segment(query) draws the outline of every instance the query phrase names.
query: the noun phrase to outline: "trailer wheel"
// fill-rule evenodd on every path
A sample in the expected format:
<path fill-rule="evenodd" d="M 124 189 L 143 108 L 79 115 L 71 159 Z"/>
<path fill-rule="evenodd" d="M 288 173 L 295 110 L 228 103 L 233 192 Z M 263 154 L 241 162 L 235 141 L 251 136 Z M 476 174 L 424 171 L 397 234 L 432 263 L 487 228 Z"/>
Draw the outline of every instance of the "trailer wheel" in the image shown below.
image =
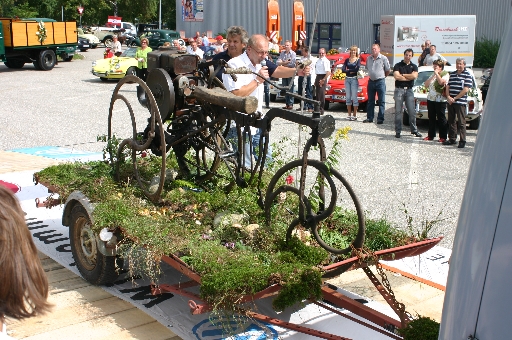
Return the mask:
<path fill-rule="evenodd" d="M 118 275 L 115 269 L 116 256 L 105 256 L 99 251 L 96 236 L 91 227 L 90 217 L 85 209 L 81 204 L 76 204 L 71 211 L 71 220 L 69 232 L 72 254 L 76 264 L 77 268 L 85 280 L 94 285 L 99 285 L 111 283 L 117 279 Z"/>
<path fill-rule="evenodd" d="M 14 69 L 19 69 L 23 67 L 25 63 L 23 60 L 15 59 L 9 59 L 4 62 L 4 63 L 6 67 Z"/>
<path fill-rule="evenodd" d="M 74 58 L 73 55 L 72 56 L 66 57 L 64 60 L 67 62 L 71 62 L 73 59 Z"/>
<path fill-rule="evenodd" d="M 53 50 L 47 49 L 40 52 L 37 58 L 37 63 L 38 63 L 41 70 L 48 71 L 53 69 L 56 63 L 57 59 L 55 54 Z"/>

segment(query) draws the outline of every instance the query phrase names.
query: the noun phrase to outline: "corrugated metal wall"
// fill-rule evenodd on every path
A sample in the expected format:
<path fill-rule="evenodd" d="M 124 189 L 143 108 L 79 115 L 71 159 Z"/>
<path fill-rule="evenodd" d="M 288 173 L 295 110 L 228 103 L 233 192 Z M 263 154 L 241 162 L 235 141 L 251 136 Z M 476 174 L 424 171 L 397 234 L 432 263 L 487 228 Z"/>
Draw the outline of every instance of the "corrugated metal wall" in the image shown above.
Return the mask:
<path fill-rule="evenodd" d="M 381 15 L 389 14 L 400 15 L 476 15 L 477 19 L 476 32 L 476 38 L 484 37 L 495 40 L 500 40 L 512 12 L 512 6 L 511 1 L 503 0 L 466 0 L 463 7 L 458 1 L 436 0 L 360 0 L 356 1 L 340 0 L 320 0 L 317 23 L 324 23 L 341 24 L 342 32 L 342 46 L 356 44 L 364 49 L 373 43 L 373 25 L 379 23 Z M 196 31 L 204 32 L 211 29 L 214 35 L 219 32 L 224 32 L 230 25 L 240 25 L 245 27 L 250 34 L 257 33 L 265 33 L 267 0 L 204 0 L 204 22 L 183 22 L 181 15 L 181 1 L 177 1 L 177 30 L 186 30 L 186 36 L 193 36 Z M 291 39 L 291 31 L 293 0 L 279 0 L 281 20 L 281 36 L 285 39 Z M 317 4 L 317 0 L 303 0 L 307 23 L 313 22 Z"/>

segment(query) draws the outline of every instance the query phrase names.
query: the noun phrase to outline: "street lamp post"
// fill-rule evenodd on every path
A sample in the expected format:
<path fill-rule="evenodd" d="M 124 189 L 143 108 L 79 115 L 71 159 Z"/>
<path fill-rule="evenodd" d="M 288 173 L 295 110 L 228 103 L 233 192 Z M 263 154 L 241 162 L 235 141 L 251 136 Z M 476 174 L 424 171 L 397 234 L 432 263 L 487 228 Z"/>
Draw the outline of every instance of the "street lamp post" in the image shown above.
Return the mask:
<path fill-rule="evenodd" d="M 162 5 L 162 1 L 160 0 L 159 3 L 159 29 L 161 29 L 161 21 Z"/>

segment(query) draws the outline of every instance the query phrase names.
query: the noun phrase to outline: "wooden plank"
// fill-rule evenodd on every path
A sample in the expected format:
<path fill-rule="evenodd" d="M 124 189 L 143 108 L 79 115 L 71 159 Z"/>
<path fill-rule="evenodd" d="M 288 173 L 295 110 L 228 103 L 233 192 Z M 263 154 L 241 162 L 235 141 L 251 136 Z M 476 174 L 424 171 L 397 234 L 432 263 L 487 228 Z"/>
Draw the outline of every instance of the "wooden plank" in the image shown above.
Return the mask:
<path fill-rule="evenodd" d="M 29 22 L 25 24 L 27 25 L 26 26 L 27 46 L 37 46 L 41 45 L 41 44 L 38 39 L 40 37 L 36 34 L 39 30 L 39 24 L 35 22 Z M 48 39 L 46 39 L 45 42 L 46 44 Z"/>
<path fill-rule="evenodd" d="M 66 22 L 66 42 L 69 43 L 77 43 L 78 41 L 77 30 L 77 26 L 75 21 L 70 21 L 72 22 Z"/>
<path fill-rule="evenodd" d="M 53 36 L 56 44 L 60 44 L 67 43 L 66 35 L 67 33 L 66 23 L 64 22 L 54 22 L 53 25 Z"/>
<path fill-rule="evenodd" d="M 11 26 L 12 32 L 12 47 L 17 47 L 28 46 L 27 37 L 27 29 L 26 24 L 28 23 L 20 22 L 12 22 Z"/>
<path fill-rule="evenodd" d="M 156 321 L 140 326 L 131 328 L 128 330 L 124 330 L 118 333 L 113 334 L 106 337 L 97 340 L 110 340 L 114 339 L 119 340 L 140 339 L 163 340 L 180 340 L 181 338 L 165 327 Z"/>

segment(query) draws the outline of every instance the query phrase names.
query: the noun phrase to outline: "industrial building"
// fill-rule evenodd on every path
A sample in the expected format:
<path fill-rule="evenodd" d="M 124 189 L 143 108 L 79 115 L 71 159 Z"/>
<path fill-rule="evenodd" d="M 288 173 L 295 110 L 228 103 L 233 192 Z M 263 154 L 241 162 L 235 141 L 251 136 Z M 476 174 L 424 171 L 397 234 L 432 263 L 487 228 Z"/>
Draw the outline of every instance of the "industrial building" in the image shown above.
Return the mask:
<path fill-rule="evenodd" d="M 381 15 L 476 15 L 476 38 L 487 38 L 493 40 L 500 40 L 512 11 L 511 1 L 497 0 L 469 0 L 462 2 L 431 0 L 363 0 L 355 1 L 333 0 L 303 0 L 308 44 L 315 15 L 317 12 L 317 19 L 313 37 L 312 53 L 316 53 L 321 46 L 327 49 L 356 44 L 364 50 L 370 47 L 372 43 L 379 40 Z M 194 36 L 196 31 L 203 32 L 211 31 L 213 36 L 223 32 L 230 26 L 237 25 L 245 27 L 250 34 L 266 32 L 267 5 L 269 0 L 183 0 L 177 2 L 177 30 L 184 32 L 186 37 Z M 292 36 L 292 11 L 294 0 L 279 0 L 280 20 L 280 36 L 283 40 L 295 40 Z M 191 5 L 196 15 L 189 13 Z"/>

